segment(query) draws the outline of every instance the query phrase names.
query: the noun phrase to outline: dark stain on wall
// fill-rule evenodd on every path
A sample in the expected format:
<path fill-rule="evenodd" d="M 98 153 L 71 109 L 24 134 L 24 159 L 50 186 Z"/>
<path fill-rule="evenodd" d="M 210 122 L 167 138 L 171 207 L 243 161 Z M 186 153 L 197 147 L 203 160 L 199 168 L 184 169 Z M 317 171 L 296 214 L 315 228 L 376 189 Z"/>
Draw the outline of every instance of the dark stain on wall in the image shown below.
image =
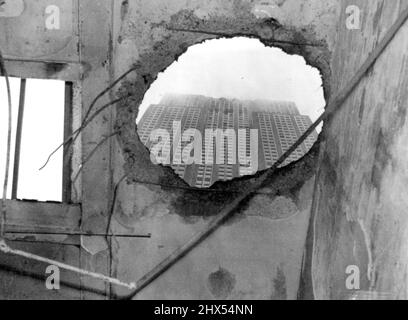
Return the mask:
<path fill-rule="evenodd" d="M 372 186 L 376 188 L 380 195 L 382 178 L 384 170 L 388 163 L 392 158 L 392 156 L 388 148 L 392 145 L 392 139 L 386 136 L 383 130 L 381 129 L 378 135 L 377 142 L 375 149 L 376 150 L 375 155 L 375 161 L 373 166 L 371 178 L 371 182 Z"/>
<path fill-rule="evenodd" d="M 365 100 L 366 94 L 366 90 L 364 87 L 363 91 L 360 104 L 359 115 L 359 122 L 361 125 L 361 121 L 362 122 L 365 109 Z"/>
<path fill-rule="evenodd" d="M 47 63 L 46 66 L 46 73 L 48 77 L 51 77 L 55 75 L 56 74 L 60 73 L 66 66 L 66 64 L 62 63 Z"/>
<path fill-rule="evenodd" d="M 128 0 L 124 0 L 123 2 L 122 0 L 121 7 L 121 20 L 124 20 L 128 12 L 129 8 L 129 2 Z"/>
<path fill-rule="evenodd" d="M 208 287 L 213 296 L 218 299 L 226 299 L 230 295 L 233 290 L 235 286 L 236 282 L 235 276 L 227 270 L 220 267 L 218 271 L 211 273 L 208 278 Z"/>
<path fill-rule="evenodd" d="M 273 283 L 274 291 L 271 296 L 271 300 L 287 300 L 287 295 L 286 278 L 284 272 L 283 265 L 280 265 L 277 269 L 276 277 L 277 278 L 273 279 Z"/>
<path fill-rule="evenodd" d="M 377 9 L 373 18 L 373 30 L 377 30 L 377 28 L 378 26 L 382 15 L 384 3 L 382 2 L 381 2 L 377 4 Z"/>
<path fill-rule="evenodd" d="M 400 73 L 399 77 L 401 85 L 400 86 L 401 90 L 397 104 L 397 109 L 396 116 L 394 120 L 396 122 L 395 126 L 397 130 L 403 128 L 406 122 L 407 118 L 408 109 L 404 103 L 403 101 L 407 101 L 408 99 L 408 90 L 403 90 L 408 87 L 408 77 L 406 77 L 406 76 L 408 72 L 408 55 L 404 55 L 403 60 L 403 66 Z"/>

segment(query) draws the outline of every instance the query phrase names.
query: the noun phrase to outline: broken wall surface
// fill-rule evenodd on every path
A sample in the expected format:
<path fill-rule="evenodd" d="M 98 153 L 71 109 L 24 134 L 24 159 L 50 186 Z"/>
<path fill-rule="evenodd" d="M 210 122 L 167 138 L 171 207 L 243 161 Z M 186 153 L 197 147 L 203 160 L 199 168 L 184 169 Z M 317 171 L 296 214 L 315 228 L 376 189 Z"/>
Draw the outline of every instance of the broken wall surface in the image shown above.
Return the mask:
<path fill-rule="evenodd" d="M 116 182 L 125 174 L 128 179 L 120 183 L 114 208 L 111 227 L 114 232 L 151 233 L 151 239 L 126 240 L 117 238 L 110 244 L 113 259 L 112 274 L 128 281 L 141 278 L 170 254 L 183 245 L 206 226 L 235 197 L 231 192 L 245 192 L 257 178 L 245 178 L 226 183 L 217 183 L 213 188 L 219 192 L 213 193 L 185 190 L 186 184 L 170 169 L 152 164 L 147 150 L 140 141 L 136 131 L 135 118 L 144 94 L 159 73 L 164 70 L 192 45 L 214 38 L 240 36 L 258 37 L 266 45 L 277 45 L 287 52 L 303 55 L 308 63 L 319 68 L 327 80 L 330 76 L 330 56 L 338 15 L 337 1 L 271 1 L 267 3 L 250 1 L 123 1 L 115 21 L 117 33 L 114 49 L 115 74 L 120 75 L 135 64 L 136 70 L 121 87 L 118 93 L 119 97 L 131 96 L 117 107 L 116 128 L 119 132 L 119 143 L 115 159 L 114 174 Z M 298 295 L 299 281 L 314 183 L 315 166 L 318 149 L 318 144 L 304 160 L 278 172 L 275 178 L 258 194 L 254 196 L 244 205 L 234 218 L 134 298 L 142 299 L 295 299 Z M 125 296 L 128 290 L 113 290 L 117 296 Z M 293 44 L 274 43 L 273 39 L 288 41 Z M 330 89 L 326 80 L 326 95 Z"/>
<path fill-rule="evenodd" d="M 318 67 L 324 77 L 326 96 L 330 95 L 331 57 L 336 45 L 335 39 L 339 13 L 339 1 L 276 0 L 272 1 L 222 0 L 125 0 L 71 1 L 77 4 L 74 39 L 51 54 L 50 59 L 59 61 L 56 66 L 28 55 L 36 49 L 47 49 L 37 44 L 42 42 L 33 33 L 31 50 L 25 50 L 29 62 L 6 63 L 12 75 L 23 77 L 53 78 L 74 81 L 81 91 L 78 98 L 83 117 L 95 97 L 126 70 L 135 70 L 97 102 L 96 109 L 119 97 L 125 98 L 111 108 L 107 108 L 83 130 L 74 155 L 73 176 L 82 160 L 87 160 L 75 185 L 72 202 L 81 204 L 81 218 L 74 222 L 85 232 L 102 234 L 108 230 L 114 233 L 152 236 L 130 239 L 83 236 L 79 240 L 66 237 L 51 245 L 43 243 L 40 237 L 31 235 L 27 240 L 37 243 L 14 244 L 22 249 L 79 266 L 85 269 L 111 275 L 125 281 L 134 281 L 142 277 L 171 253 L 204 228 L 226 206 L 259 179 L 259 175 L 216 184 L 211 192 L 185 190 L 186 185 L 171 169 L 151 164 L 148 151 L 139 140 L 135 123 L 138 107 L 151 83 L 190 46 L 208 39 L 239 36 L 258 38 L 266 45 L 280 47 L 288 53 L 302 55 L 311 66 Z M 244 204 L 232 219 L 201 245 L 134 298 L 180 299 L 293 299 L 297 297 L 305 242 L 309 221 L 318 151 L 318 143 L 304 159 L 281 170 Z M 45 289 L 44 276 L 46 265 L 1 256 L 1 298 L 34 298 L 47 299 L 51 297 L 93 299 L 126 296 L 129 292 L 88 278 L 64 273 L 61 291 L 55 292 Z M 95 146 L 112 133 L 118 133 L 114 138 L 108 139 L 94 152 Z M 31 291 L 26 291 L 26 279 L 30 279 Z M 24 273 L 26 269 L 33 271 L 37 277 Z M 22 59 L 17 52 L 13 59 Z M 20 208 L 8 213 L 13 216 Z M 24 38 L 26 31 L 22 30 L 20 36 Z"/>
<path fill-rule="evenodd" d="M 303 55 L 308 63 L 319 68 L 324 78 L 327 98 L 345 85 L 408 3 L 404 0 L 306 1 L 301 0 L 241 1 L 134 0 L 116 1 L 78 1 L 77 19 L 70 27 L 77 26 L 70 42 L 53 41 L 52 34 L 44 35 L 26 28 L 40 20 L 13 26 L 13 21 L 7 18 L 0 43 L 10 49 L 6 63 L 11 75 L 23 77 L 55 78 L 76 82 L 82 90 L 80 98 L 83 110 L 87 110 L 94 97 L 118 76 L 133 66 L 136 71 L 127 76 L 120 87 L 99 102 L 99 106 L 118 97 L 129 96 L 114 108 L 105 110 L 81 135 L 83 160 L 104 137 L 117 130 L 119 137 L 106 141 L 84 167 L 77 185 L 78 195 L 72 200 L 81 204 L 81 218 L 76 221 L 75 228 L 82 220 L 82 231 L 105 232 L 109 222 L 111 231 L 144 235 L 151 234 L 150 238 L 107 240 L 100 237 L 65 238 L 48 245 L 38 236 L 28 235 L 12 240 L 12 246 L 129 281 L 138 279 L 203 228 L 224 206 L 232 201 L 236 192 L 244 192 L 258 176 L 214 185 L 219 192 L 206 194 L 184 190 L 185 185 L 171 170 L 151 164 L 147 150 L 138 139 L 135 122 L 138 106 L 155 78 L 190 46 L 212 38 L 239 36 L 257 37 L 267 45 L 275 45 L 289 52 Z M 301 161 L 279 171 L 274 179 L 245 205 L 236 216 L 199 247 L 139 294 L 136 298 L 203 298 L 296 299 L 306 234 L 311 206 L 314 220 L 308 239 L 308 247 L 314 296 L 319 299 L 345 299 L 350 293 L 346 286 L 347 266 L 357 266 L 360 271 L 360 289 L 389 293 L 392 298 L 407 298 L 407 196 L 407 75 L 407 26 L 404 26 L 340 111 L 324 127 L 324 142 L 321 146 L 315 189 L 314 183 L 319 150 L 318 145 Z M 129 291 L 106 286 L 98 281 L 63 273 L 63 290 L 56 292 L 46 290 L 44 284 L 45 265 L 0 255 L 0 298 L 61 298 L 104 299 L 111 293 L 126 295 Z M 346 28 L 346 7 L 357 4 L 361 11 L 361 28 L 353 31 Z M 15 218 L 27 206 L 14 203 L 8 213 Z M 54 212 L 55 207 L 39 203 L 40 212 Z M 292 44 L 275 43 L 272 39 L 291 40 Z M 35 11 L 34 19 L 40 19 L 43 13 Z M 202 33 L 184 32 L 179 29 L 198 30 Z M 48 63 L 41 54 L 47 54 L 49 60 L 59 63 Z M 87 289 L 99 289 L 103 294 L 92 292 Z M 46 2 L 38 1 L 38 9 Z"/>
<path fill-rule="evenodd" d="M 336 114 L 326 127 L 326 140 L 321 155 L 314 200 L 315 230 L 315 245 L 313 253 L 313 282 L 316 299 L 346 299 L 355 289 L 376 291 L 383 296 L 395 299 L 407 299 L 407 272 L 408 252 L 407 248 L 408 176 L 408 124 L 407 120 L 408 90 L 408 61 L 407 57 L 408 37 L 408 26 L 405 24 L 379 59 L 347 100 L 340 112 Z M 361 29 L 348 30 L 345 23 L 340 25 L 333 58 L 332 71 L 336 76 L 332 78 L 333 92 L 341 89 L 354 74 L 404 9 L 408 7 L 408 1 L 359 1 L 342 1 L 342 20 L 346 21 L 346 9 L 348 5 L 356 5 L 361 11 Z M 351 275 L 355 277 L 355 272 L 346 274 L 348 266 L 356 266 L 360 271 L 360 285 L 346 288 L 346 279 Z"/>

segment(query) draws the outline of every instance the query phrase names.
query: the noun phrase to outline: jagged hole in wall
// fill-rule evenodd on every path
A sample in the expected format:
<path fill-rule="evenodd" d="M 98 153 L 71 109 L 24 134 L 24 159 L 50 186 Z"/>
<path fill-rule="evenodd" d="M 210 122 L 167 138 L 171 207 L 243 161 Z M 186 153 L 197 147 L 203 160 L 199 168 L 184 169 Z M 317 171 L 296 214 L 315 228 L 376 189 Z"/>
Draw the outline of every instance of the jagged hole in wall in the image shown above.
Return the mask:
<path fill-rule="evenodd" d="M 266 47 L 259 40 L 241 37 L 237 38 L 209 40 L 197 45 L 192 46 L 175 62 L 161 74 L 148 90 L 140 107 L 137 121 L 139 137 L 150 151 L 151 160 L 156 164 L 168 165 L 192 187 L 206 188 L 218 181 L 225 181 L 242 176 L 250 175 L 270 167 L 324 111 L 325 102 L 321 75 L 317 69 L 307 65 L 303 57 L 295 55 L 290 55 L 277 48 Z M 317 139 L 318 132 L 314 132 L 282 166 L 299 159 L 307 153 Z"/>

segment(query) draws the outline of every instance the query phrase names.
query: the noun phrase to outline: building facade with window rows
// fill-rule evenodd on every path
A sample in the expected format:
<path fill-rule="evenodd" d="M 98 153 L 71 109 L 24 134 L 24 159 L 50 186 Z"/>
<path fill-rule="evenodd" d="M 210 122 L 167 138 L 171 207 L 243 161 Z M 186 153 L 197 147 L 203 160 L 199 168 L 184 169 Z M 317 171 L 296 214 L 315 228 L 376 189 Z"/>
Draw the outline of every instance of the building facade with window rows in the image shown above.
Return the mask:
<path fill-rule="evenodd" d="M 192 187 L 207 188 L 217 181 L 226 181 L 237 177 L 254 174 L 257 170 L 263 170 L 271 166 L 307 129 L 312 123 L 309 117 L 301 115 L 293 102 L 268 101 L 258 100 L 253 101 L 219 98 L 213 98 L 196 95 L 166 95 L 159 104 L 150 106 L 143 116 L 138 125 L 138 132 L 142 142 L 150 149 L 153 144 L 149 137 L 153 131 L 157 129 L 167 130 L 171 139 L 164 151 L 170 155 L 171 165 L 175 172 Z M 197 129 L 202 135 L 202 145 L 201 164 L 185 164 L 182 160 L 181 151 L 191 142 L 183 141 L 177 146 L 173 146 L 173 121 L 181 122 L 181 134 L 190 129 Z M 307 153 L 317 139 L 317 133 L 315 132 L 281 165 L 283 166 L 299 159 Z M 251 129 L 258 130 L 257 148 L 258 152 L 258 164 L 254 166 L 244 160 L 250 158 Z M 222 129 L 224 133 L 223 142 L 218 154 L 214 137 L 206 132 L 211 132 L 217 129 Z M 243 134 L 239 134 L 239 129 L 244 130 Z M 179 151 L 174 154 L 174 147 Z M 216 162 L 217 158 L 222 161 Z"/>

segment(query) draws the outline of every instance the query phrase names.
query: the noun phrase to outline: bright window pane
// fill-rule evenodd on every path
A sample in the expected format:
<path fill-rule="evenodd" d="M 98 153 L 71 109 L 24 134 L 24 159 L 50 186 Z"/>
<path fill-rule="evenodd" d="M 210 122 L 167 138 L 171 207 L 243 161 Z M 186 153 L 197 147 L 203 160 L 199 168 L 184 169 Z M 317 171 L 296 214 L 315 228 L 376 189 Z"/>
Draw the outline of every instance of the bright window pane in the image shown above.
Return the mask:
<path fill-rule="evenodd" d="M 63 149 L 59 150 L 57 153 L 43 170 L 39 171 L 39 169 L 44 163 L 51 151 L 55 149 L 63 140 L 64 124 L 64 117 L 65 85 L 64 81 L 27 79 L 25 106 L 22 136 L 19 181 L 19 185 L 17 197 L 20 199 L 33 199 L 43 201 L 62 201 Z"/>

